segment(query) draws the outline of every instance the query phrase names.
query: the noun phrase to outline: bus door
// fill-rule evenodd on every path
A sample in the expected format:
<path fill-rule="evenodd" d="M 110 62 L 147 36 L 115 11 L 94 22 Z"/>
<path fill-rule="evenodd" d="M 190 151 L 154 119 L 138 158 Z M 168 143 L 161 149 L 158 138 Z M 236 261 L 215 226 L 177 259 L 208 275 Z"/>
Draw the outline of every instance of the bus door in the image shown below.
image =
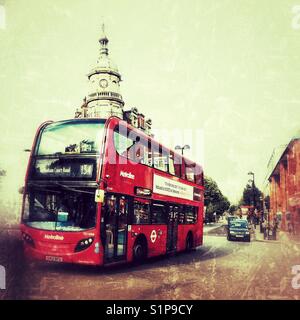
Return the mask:
<path fill-rule="evenodd" d="M 126 259 L 127 239 L 128 215 L 128 199 L 124 196 L 111 195 L 107 195 L 105 202 L 104 217 L 104 236 L 105 250 L 104 257 L 105 262 L 119 261 L 120 260 Z"/>
<path fill-rule="evenodd" d="M 168 222 L 167 241 L 167 251 L 174 251 L 177 249 L 178 229 L 178 215 L 179 209 L 177 205 L 170 205 L 169 207 L 168 218 Z"/>

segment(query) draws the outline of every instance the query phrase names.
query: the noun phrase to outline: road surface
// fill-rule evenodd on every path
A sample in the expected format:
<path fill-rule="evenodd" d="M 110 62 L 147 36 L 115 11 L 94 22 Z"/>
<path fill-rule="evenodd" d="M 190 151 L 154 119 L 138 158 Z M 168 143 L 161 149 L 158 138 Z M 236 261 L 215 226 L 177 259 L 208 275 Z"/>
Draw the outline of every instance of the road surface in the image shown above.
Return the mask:
<path fill-rule="evenodd" d="M 263 241 L 258 233 L 252 237 L 251 243 L 237 242 L 228 242 L 226 238 L 218 228 L 207 227 L 202 247 L 191 253 L 153 259 L 140 266 L 127 265 L 105 268 L 30 262 L 16 268 L 18 275 L 15 279 L 13 294 L 15 299 L 300 299 L 300 289 L 293 289 L 291 283 L 293 277 L 292 272 L 292 266 L 300 263 L 300 245 L 295 242 L 290 242 L 283 236 L 277 241 Z"/>

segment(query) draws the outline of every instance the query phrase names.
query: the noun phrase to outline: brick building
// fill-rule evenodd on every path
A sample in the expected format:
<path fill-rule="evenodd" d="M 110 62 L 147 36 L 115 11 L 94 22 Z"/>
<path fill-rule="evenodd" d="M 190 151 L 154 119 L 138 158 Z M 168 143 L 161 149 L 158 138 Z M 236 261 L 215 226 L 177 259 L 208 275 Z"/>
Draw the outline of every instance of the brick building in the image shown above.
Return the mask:
<path fill-rule="evenodd" d="M 275 164 L 271 173 L 268 178 L 270 185 L 270 217 L 272 220 L 276 214 L 281 221 L 281 230 L 288 231 L 288 225 L 291 224 L 296 234 L 300 234 L 300 135 L 291 140 L 284 150 L 279 156 L 279 160 Z"/>

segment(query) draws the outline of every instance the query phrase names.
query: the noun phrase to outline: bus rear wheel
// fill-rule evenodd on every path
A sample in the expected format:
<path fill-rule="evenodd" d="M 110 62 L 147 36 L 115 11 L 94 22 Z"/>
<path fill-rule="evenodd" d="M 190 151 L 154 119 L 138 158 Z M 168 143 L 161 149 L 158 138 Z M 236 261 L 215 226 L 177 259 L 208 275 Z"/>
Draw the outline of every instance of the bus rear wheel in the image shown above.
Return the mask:
<path fill-rule="evenodd" d="M 137 240 L 133 248 L 133 261 L 137 263 L 139 263 L 145 260 L 146 259 L 147 251 L 146 244 L 141 240 Z"/>
<path fill-rule="evenodd" d="M 192 250 L 193 246 L 193 237 L 191 233 L 190 232 L 187 236 L 186 241 L 186 252 L 190 252 Z"/>

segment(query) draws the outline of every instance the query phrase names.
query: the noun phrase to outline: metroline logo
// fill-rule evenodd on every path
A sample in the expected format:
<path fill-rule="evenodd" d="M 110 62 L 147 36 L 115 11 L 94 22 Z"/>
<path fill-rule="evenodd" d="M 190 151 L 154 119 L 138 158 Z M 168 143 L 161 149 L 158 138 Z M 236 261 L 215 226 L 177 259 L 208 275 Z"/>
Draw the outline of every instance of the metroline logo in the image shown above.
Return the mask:
<path fill-rule="evenodd" d="M 64 237 L 62 236 L 57 235 L 53 235 L 45 234 L 44 237 L 45 239 L 50 240 L 60 240 L 60 241 L 64 240 Z"/>
<path fill-rule="evenodd" d="M 136 179 L 135 178 L 135 175 L 130 172 L 120 171 L 120 176 L 123 177 L 128 178 L 132 180 Z"/>

